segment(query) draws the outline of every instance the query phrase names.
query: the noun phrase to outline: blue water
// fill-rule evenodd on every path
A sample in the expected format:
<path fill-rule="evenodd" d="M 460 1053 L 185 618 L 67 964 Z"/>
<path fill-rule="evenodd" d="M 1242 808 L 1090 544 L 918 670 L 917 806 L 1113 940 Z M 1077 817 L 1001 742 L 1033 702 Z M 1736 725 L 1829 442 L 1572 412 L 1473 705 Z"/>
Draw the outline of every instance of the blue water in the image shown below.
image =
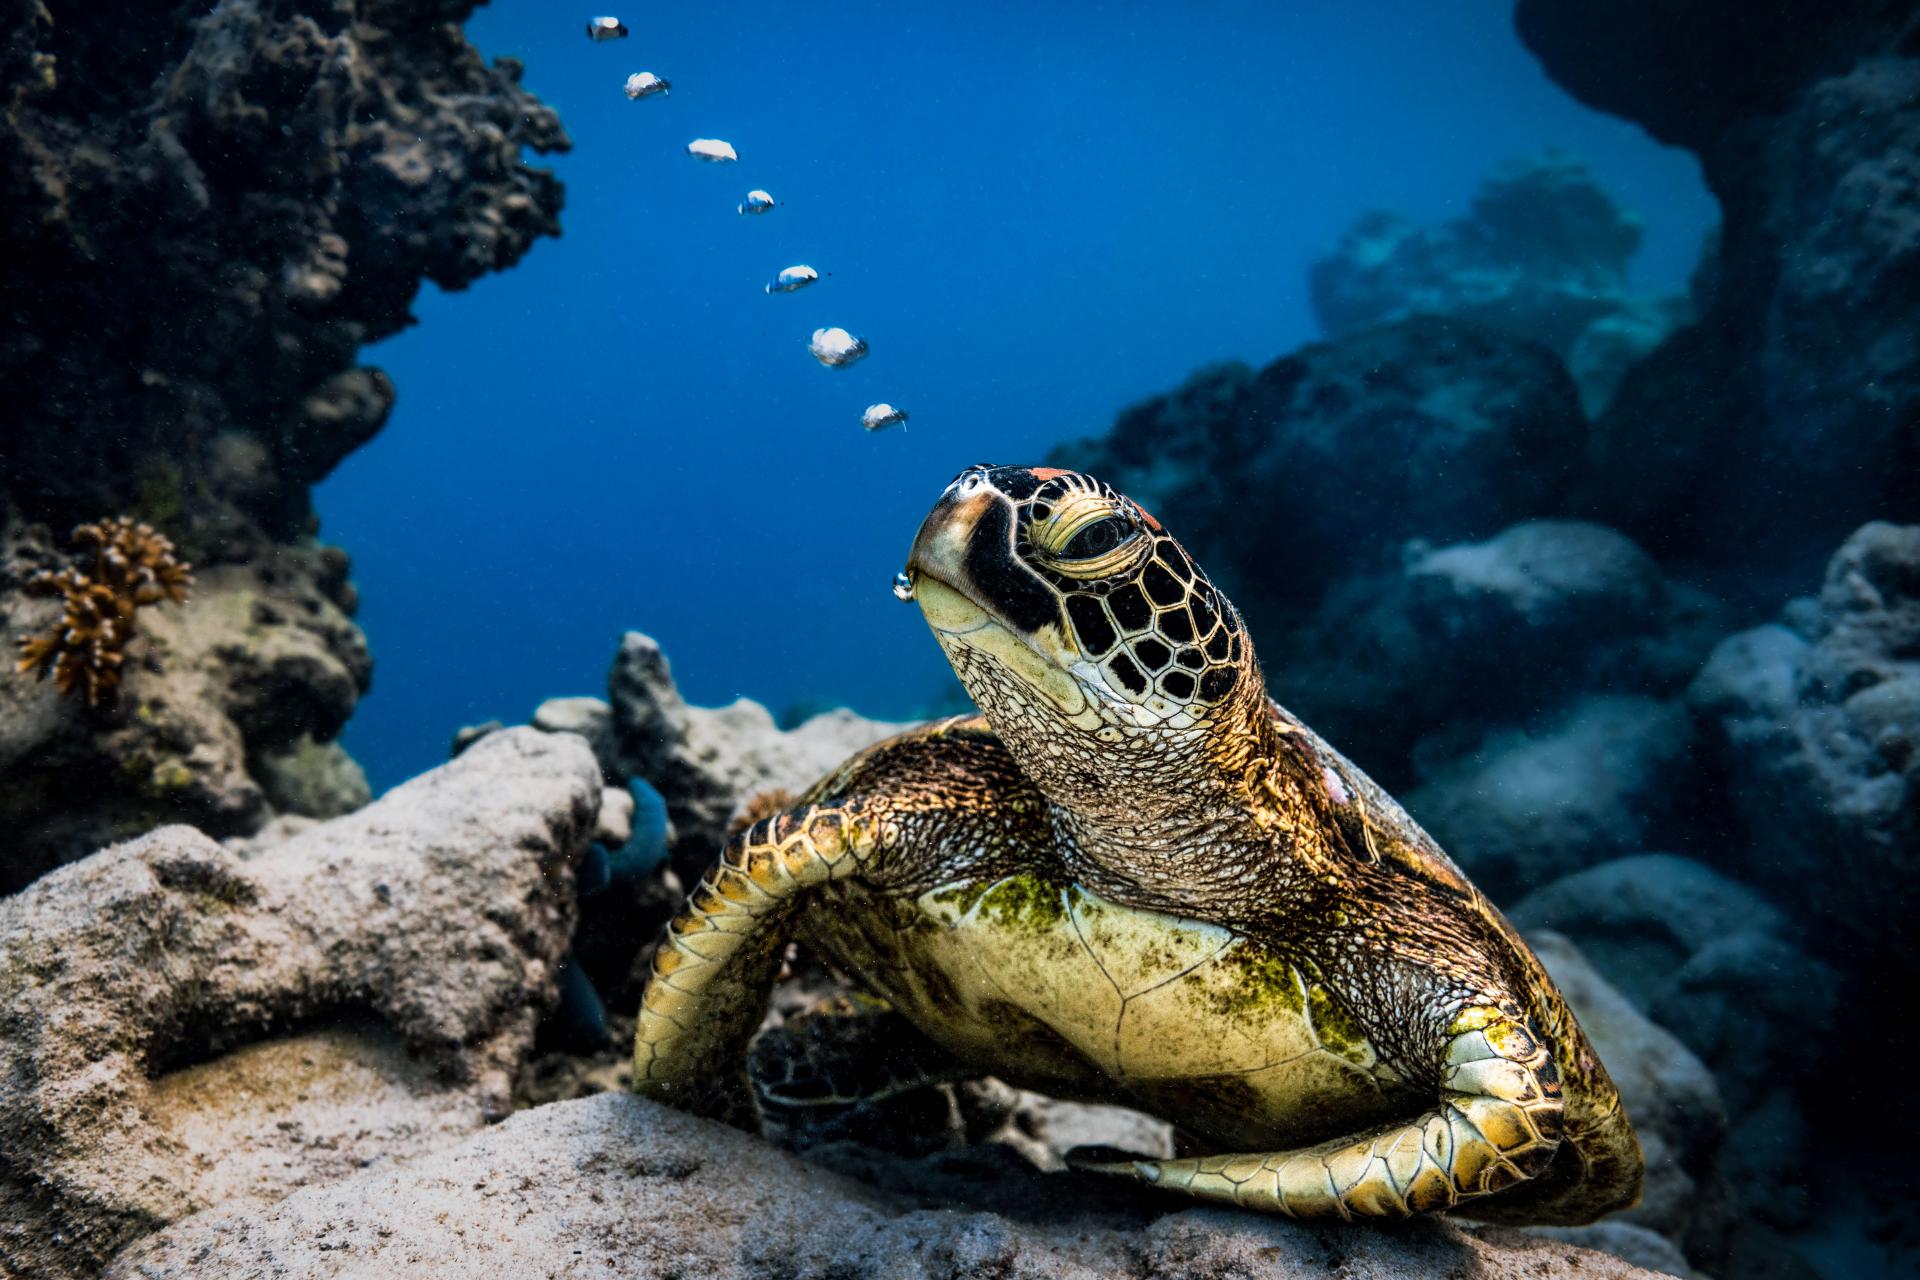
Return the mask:
<path fill-rule="evenodd" d="M 555 163 L 568 188 L 564 237 L 462 295 L 422 294 L 420 325 L 369 353 L 397 379 L 401 400 L 383 435 L 349 459 L 316 495 L 327 538 L 352 550 L 378 674 L 345 739 L 380 788 L 440 761 L 454 727 L 485 718 L 524 719 L 544 696 L 600 692 L 619 631 L 638 627 L 660 638 L 693 700 L 844 701 L 874 715 L 905 716 L 940 693 L 948 670 L 917 615 L 887 591 L 919 519 L 950 475 L 971 461 L 1032 461 L 1063 439 L 1105 430 L 1118 409 L 1224 357 L 1264 362 L 1315 336 L 1305 268 L 1365 209 L 1390 206 L 1423 221 L 1456 216 L 1500 160 L 1553 145 L 1576 152 L 1649 227 L 1636 282 L 1677 287 L 1715 214 L 1692 158 L 1579 106 L 1545 79 L 1496 6 L 1374 0 L 1334 6 L 1084 4 L 925 6 L 865 3 L 616 6 L 635 34 L 625 42 L 589 44 L 579 13 L 539 0 L 502 0 L 468 24 L 482 50 L 525 60 L 527 85 L 562 113 L 577 149 Z M 829 372 L 806 355 L 805 338 L 818 325 L 845 325 L 873 344 L 865 364 Z M 806 293 L 768 298 L 761 284 L 795 261 L 832 274 Z M 881 399 L 911 410 L 908 430 L 865 435 L 858 414 Z M 683 153 L 697 135 L 731 140 L 741 163 L 706 167 Z M 640 69 L 670 77 L 672 96 L 629 103 L 621 84 Z M 734 206 L 750 187 L 767 187 L 783 204 L 764 218 L 738 217 Z"/>

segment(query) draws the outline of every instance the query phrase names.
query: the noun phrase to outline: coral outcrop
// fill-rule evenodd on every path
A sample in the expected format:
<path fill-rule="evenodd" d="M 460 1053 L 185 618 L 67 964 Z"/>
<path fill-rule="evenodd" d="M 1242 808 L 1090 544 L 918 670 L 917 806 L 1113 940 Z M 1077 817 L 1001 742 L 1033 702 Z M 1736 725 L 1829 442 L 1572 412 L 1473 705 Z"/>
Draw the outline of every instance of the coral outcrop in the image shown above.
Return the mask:
<path fill-rule="evenodd" d="M 23 1 L 0 6 L 0 312 L 32 319 L 0 332 L 0 621 L 16 642 L 54 626 L 27 585 L 54 562 L 49 532 L 116 510 L 166 533 L 201 570 L 194 600 L 173 624 L 163 609 L 146 614 L 116 714 L 90 718 L 47 706 L 15 672 L 0 674 L 0 816 L 21 838 L 0 860 L 0 892 L 51 865 L 166 821 L 189 821 L 219 836 L 256 829 L 277 812 L 333 812 L 365 795 L 352 764 L 333 742 L 371 672 L 342 552 L 316 544 L 307 489 L 382 426 L 396 391 L 383 372 L 354 363 L 360 347 L 401 330 L 423 279 L 453 290 L 516 261 L 538 237 L 558 233 L 559 182 L 521 157 L 568 146 L 555 114 L 521 88 L 516 62 L 485 63 L 460 32 L 472 0 L 158 3 L 107 10 Z M 107 602 L 81 595 L 78 633 Z"/>
<path fill-rule="evenodd" d="M 367 796 L 358 768 L 333 742 L 372 677 L 365 641 L 341 604 L 352 603 L 343 578 L 344 558 L 311 548 L 265 546 L 250 563 L 221 563 L 198 571 L 194 594 L 183 604 L 141 610 L 140 635 L 123 666 L 113 702 L 94 709 L 10 669 L 0 671 L 0 824 L 9 834 L 0 854 L 0 893 L 11 892 L 60 862 L 166 823 L 185 822 L 219 838 L 255 831 L 280 812 L 327 818 Z M 0 643 L 45 634 L 57 623 L 58 604 L 29 596 L 18 588 L 59 562 L 48 539 L 28 534 L 11 540 L 0 534 Z"/>
<path fill-rule="evenodd" d="M 1603 408 L 1628 365 L 1653 347 L 1689 314 L 1687 298 L 1636 293 L 1628 285 L 1629 263 L 1641 244 L 1641 218 L 1619 206 L 1579 159 L 1557 151 L 1510 162 L 1485 180 L 1463 218 L 1423 228 L 1396 214 L 1379 210 L 1356 221 L 1333 251 L 1314 263 L 1309 280 L 1316 317 L 1330 338 L 1418 315 L 1453 316 L 1486 325 L 1519 340 L 1543 343 L 1566 362 L 1581 387 L 1583 403 L 1591 414 Z"/>
<path fill-rule="evenodd" d="M 658 642 L 636 631 L 623 637 L 609 677 L 612 733 L 621 771 L 644 780 L 663 798 L 671 825 L 670 854 L 674 868 L 689 885 L 719 855 L 735 818 L 755 795 L 772 790 L 799 794 L 855 752 L 910 726 L 867 719 L 842 708 L 823 712 L 790 729 L 781 729 L 767 708 L 745 697 L 721 709 L 690 706 L 679 693 Z"/>
<path fill-rule="evenodd" d="M 512 1078 L 530 1048 L 573 926 L 573 869 L 583 858 L 601 792 L 595 760 L 575 739 L 520 730 L 498 734 L 452 763 L 396 789 L 371 808 L 250 851 L 228 851 L 192 828 L 168 827 L 61 868 L 0 904 L 0 1273 L 47 1278 L 90 1276 L 129 1240 L 216 1203 L 272 1201 L 300 1187 L 406 1161 L 463 1136 L 509 1111 Z"/>

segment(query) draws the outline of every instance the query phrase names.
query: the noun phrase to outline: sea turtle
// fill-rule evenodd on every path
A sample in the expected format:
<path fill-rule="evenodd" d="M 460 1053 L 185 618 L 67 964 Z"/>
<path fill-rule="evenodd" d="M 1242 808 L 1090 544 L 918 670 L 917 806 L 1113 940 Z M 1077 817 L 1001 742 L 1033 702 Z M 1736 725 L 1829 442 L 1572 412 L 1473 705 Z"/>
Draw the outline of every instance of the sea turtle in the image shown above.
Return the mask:
<path fill-rule="evenodd" d="M 910 731 L 859 753 L 787 809 L 738 833 L 663 935 L 638 1021 L 633 1089 L 652 1098 L 751 1123 L 753 1105 L 743 1063 L 789 940 L 797 936 L 890 1005 L 896 1061 L 936 1060 L 923 1074 L 991 1075 L 1047 1094 L 1125 1104 L 1172 1121 L 1201 1154 L 1151 1160 L 1097 1152 L 1071 1162 L 1213 1200 L 1299 1217 L 1392 1218 L 1451 1207 L 1486 1221 L 1580 1224 L 1637 1202 L 1644 1162 L 1616 1089 L 1565 1002 L 1525 943 L 1418 825 L 1360 770 L 1270 698 L 1238 613 L 1151 514 L 1097 479 L 1052 467 L 971 466 L 948 486 L 918 532 L 898 591 L 914 598 L 983 716 L 956 717 Z"/>

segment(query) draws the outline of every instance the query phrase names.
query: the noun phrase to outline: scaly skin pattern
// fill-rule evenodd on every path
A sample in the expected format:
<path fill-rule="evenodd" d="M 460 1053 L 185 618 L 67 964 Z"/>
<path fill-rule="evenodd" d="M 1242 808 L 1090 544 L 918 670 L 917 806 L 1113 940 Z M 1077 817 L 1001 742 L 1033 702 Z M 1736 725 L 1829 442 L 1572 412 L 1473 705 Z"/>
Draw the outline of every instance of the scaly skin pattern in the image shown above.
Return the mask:
<path fill-rule="evenodd" d="M 866 750 L 815 786 L 795 808 L 736 836 L 667 931 L 641 1010 L 635 1050 L 635 1091 L 749 1126 L 756 1116 L 743 1065 L 787 941 L 804 938 L 924 1036 L 913 1069 L 933 1079 L 986 1073 L 1058 1096 L 1123 1103 L 1173 1120 L 1205 1156 L 1157 1160 L 1091 1153 L 1076 1164 L 1209 1199 L 1297 1217 L 1383 1219 L 1448 1208 L 1492 1222 L 1583 1223 L 1638 1200 L 1642 1155 L 1611 1081 L 1560 995 L 1522 940 L 1397 804 L 1309 729 L 1270 701 L 1239 616 L 1152 516 L 1090 477 L 1043 469 L 978 467 L 961 474 L 922 525 L 907 570 L 923 612 L 984 716 L 938 722 Z M 825 1092 L 818 1072 L 792 1087 Z"/>

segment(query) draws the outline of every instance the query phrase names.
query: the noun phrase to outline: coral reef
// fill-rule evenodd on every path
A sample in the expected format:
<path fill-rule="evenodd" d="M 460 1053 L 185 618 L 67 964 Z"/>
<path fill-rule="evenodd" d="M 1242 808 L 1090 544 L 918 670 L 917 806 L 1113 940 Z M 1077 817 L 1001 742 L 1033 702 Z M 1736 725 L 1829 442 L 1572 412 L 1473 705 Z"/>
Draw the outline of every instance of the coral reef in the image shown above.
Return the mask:
<path fill-rule="evenodd" d="M 0 904 L 0 1130 L 0 1272 L 51 1278 L 92 1274 L 130 1239 L 217 1202 L 274 1199 L 304 1185 L 422 1154 L 507 1113 L 512 1077 L 528 1051 L 573 926 L 572 876 L 592 830 L 601 787 L 592 755 L 574 740 L 521 730 L 499 734 L 455 762 L 396 789 L 373 807 L 251 851 L 230 852 L 189 827 L 168 827 L 62 868 Z"/>
<path fill-rule="evenodd" d="M 333 813 L 365 795 L 351 762 L 331 743 L 370 676 L 343 553 L 316 544 L 307 489 L 383 424 L 396 390 L 381 371 L 354 364 L 360 347 L 401 330 L 424 278 L 451 290 L 516 261 L 538 237 L 557 233 L 561 186 L 521 154 L 567 147 L 555 114 L 520 88 L 517 63 L 485 64 L 460 31 L 470 0 L 409 4 L 369 0 L 286 7 L 259 0 L 155 4 L 110 13 L 24 1 L 0 7 L 0 310 L 34 320 L 0 330 L 0 380 L 10 391 L 0 422 L 0 618 L 15 641 L 53 625 L 27 590 L 38 569 L 55 567 L 46 530 L 117 510 L 165 532 L 201 570 L 194 600 L 175 626 L 159 610 L 127 665 L 117 713 L 86 721 L 42 705 L 11 671 L 0 676 L 0 815 L 22 838 L 0 861 L 0 892 L 110 839 L 185 820 L 220 836 L 257 829 L 277 812 Z M 103 648 L 91 693 L 103 702 L 113 655 Z M 82 631 L 105 597 L 76 599 Z"/>
<path fill-rule="evenodd" d="M 1519 340 L 1543 343 L 1563 359 L 1576 377 L 1589 414 L 1604 408 L 1625 369 L 1688 317 L 1687 299 L 1637 294 L 1628 288 L 1628 265 L 1643 236 L 1640 218 L 1618 206 L 1579 159 L 1562 153 L 1550 152 L 1511 162 L 1485 180 L 1465 217 L 1422 228 L 1391 212 L 1374 212 L 1355 222 L 1334 250 L 1314 263 L 1309 280 L 1316 317 L 1330 338 L 1417 315 L 1449 316 L 1476 321 Z"/>
<path fill-rule="evenodd" d="M 127 645 L 133 638 L 137 608 L 168 600 L 184 604 L 192 579 L 189 566 L 176 559 L 172 543 L 146 525 L 124 516 L 76 527 L 71 538 L 78 547 L 92 549 L 87 570 L 74 565 L 40 572 L 26 582 L 25 591 L 30 596 L 60 597 L 64 605 L 61 618 L 47 633 L 20 638 L 17 672 L 52 676 L 60 694 L 80 694 L 90 707 L 112 698 L 118 688 Z"/>

